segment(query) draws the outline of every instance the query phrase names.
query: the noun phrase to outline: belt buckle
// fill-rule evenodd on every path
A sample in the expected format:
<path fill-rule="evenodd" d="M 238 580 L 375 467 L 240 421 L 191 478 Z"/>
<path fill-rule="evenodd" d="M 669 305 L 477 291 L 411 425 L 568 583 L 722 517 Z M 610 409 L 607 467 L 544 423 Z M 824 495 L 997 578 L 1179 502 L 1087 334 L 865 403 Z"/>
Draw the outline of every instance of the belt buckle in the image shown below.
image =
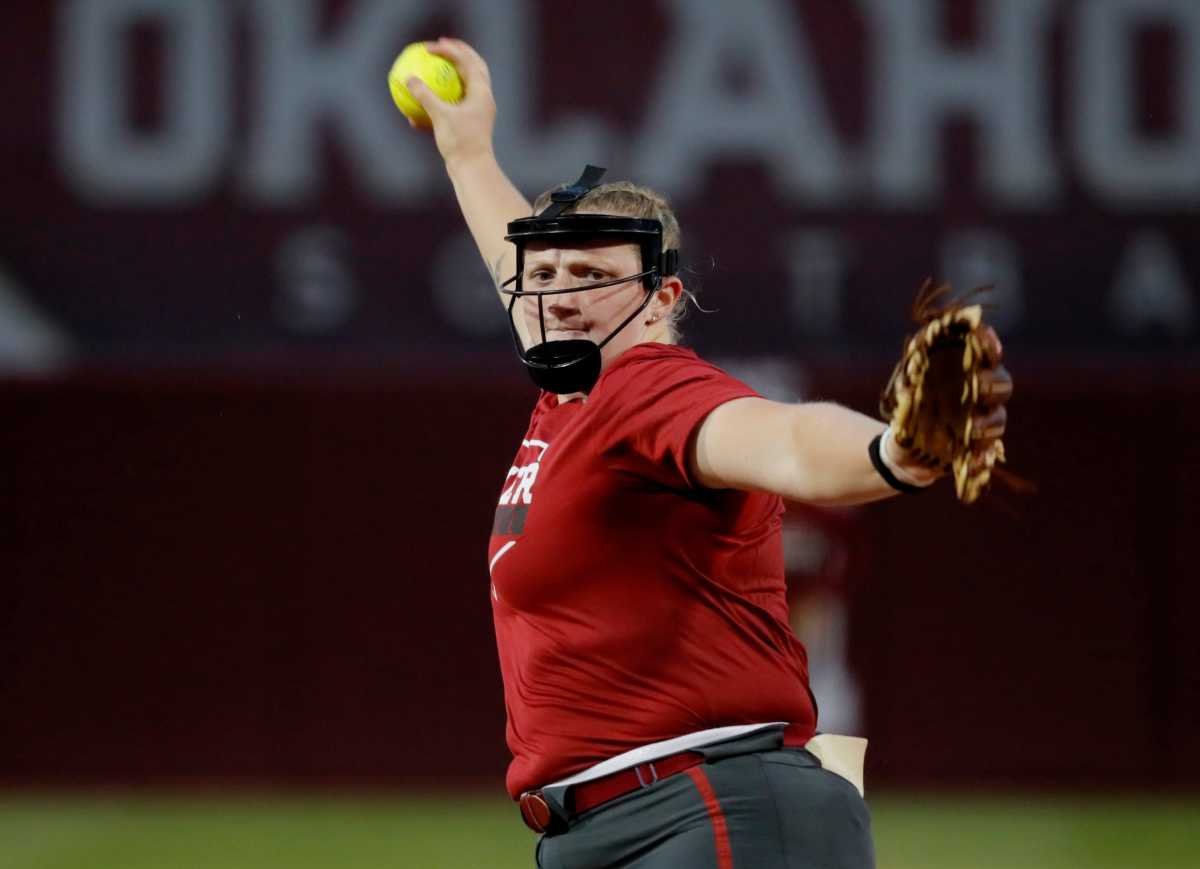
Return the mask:
<path fill-rule="evenodd" d="M 658 772 L 653 761 L 645 764 L 639 764 L 633 768 L 640 787 L 644 789 L 659 781 L 659 777 Z M 642 767 L 648 767 L 649 776 L 649 780 L 643 777 L 642 771 Z"/>
<path fill-rule="evenodd" d="M 561 820 L 553 811 L 548 802 L 540 791 L 528 791 L 521 794 L 519 804 L 522 818 L 527 827 L 536 833 L 545 834 L 550 834 L 561 832 L 565 827 Z"/>

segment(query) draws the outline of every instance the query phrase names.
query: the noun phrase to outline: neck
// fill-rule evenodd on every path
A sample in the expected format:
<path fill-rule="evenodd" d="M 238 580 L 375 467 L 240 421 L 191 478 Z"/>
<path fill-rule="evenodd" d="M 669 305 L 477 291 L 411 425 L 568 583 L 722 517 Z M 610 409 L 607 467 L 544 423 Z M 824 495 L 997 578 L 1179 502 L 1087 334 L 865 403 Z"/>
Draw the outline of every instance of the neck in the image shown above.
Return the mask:
<path fill-rule="evenodd" d="M 655 324 L 654 328 L 647 330 L 642 339 L 642 343 L 647 343 L 651 342 L 672 345 L 677 343 L 676 339 L 667 326 L 660 324 Z"/>
<path fill-rule="evenodd" d="M 676 337 L 666 328 L 661 328 L 647 333 L 642 336 L 641 344 L 650 343 L 659 343 L 673 346 L 677 344 Z M 557 400 L 560 405 L 576 400 L 586 400 L 588 394 L 581 392 L 557 394 Z"/>

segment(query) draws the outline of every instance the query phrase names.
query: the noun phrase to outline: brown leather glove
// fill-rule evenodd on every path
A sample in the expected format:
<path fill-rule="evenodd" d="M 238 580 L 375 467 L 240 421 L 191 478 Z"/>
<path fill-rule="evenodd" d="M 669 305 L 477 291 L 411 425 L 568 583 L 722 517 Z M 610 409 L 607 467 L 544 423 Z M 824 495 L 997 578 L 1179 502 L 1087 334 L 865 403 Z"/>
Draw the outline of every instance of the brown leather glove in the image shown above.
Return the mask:
<path fill-rule="evenodd" d="M 880 412 L 890 424 L 896 442 L 916 463 L 953 473 L 957 497 L 964 503 L 973 503 L 989 484 L 995 464 L 1005 460 L 1003 437 L 1007 416 L 1005 405 L 1012 393 L 1012 378 L 1001 364 L 1002 346 L 994 330 L 983 322 L 983 305 L 953 298 L 949 285 L 934 286 L 927 280 L 919 293 L 912 313 L 919 330 L 905 339 L 903 352 L 881 397 Z M 980 291 L 967 294 L 968 300 Z"/>

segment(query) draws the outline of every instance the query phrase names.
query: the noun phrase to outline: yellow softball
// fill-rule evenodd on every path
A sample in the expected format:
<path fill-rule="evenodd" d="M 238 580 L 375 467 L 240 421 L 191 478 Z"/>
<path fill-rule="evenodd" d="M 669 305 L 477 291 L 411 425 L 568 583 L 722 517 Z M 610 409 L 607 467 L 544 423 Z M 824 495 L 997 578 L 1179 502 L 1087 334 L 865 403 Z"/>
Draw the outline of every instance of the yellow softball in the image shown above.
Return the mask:
<path fill-rule="evenodd" d="M 430 120 L 425 110 L 409 91 L 406 82 L 413 77 L 420 78 L 438 97 L 447 102 L 456 103 L 463 97 L 462 81 L 454 65 L 443 57 L 430 53 L 421 41 L 406 46 L 395 60 L 388 74 L 388 82 L 392 97 L 397 107 L 403 114 L 417 122 L 428 124 Z"/>

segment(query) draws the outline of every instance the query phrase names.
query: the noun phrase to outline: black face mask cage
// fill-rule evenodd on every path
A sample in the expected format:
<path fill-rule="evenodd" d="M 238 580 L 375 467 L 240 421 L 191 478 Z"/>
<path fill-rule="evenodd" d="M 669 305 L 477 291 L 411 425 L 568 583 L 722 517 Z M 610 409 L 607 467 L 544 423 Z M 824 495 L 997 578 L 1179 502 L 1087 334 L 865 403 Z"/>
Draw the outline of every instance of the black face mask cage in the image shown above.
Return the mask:
<path fill-rule="evenodd" d="M 561 394 L 589 391 L 599 377 L 601 366 L 600 350 L 646 308 L 665 277 L 677 273 L 677 250 L 663 250 L 662 225 L 659 220 L 600 214 L 560 214 L 595 186 L 605 170 L 589 166 L 576 184 L 553 193 L 551 204 L 538 216 L 516 220 L 508 224 L 506 238 L 516 245 L 516 274 L 501 285 L 501 292 L 511 297 L 507 309 L 513 339 L 519 356 L 536 384 L 544 390 Z M 640 247 L 643 270 L 635 274 L 586 285 L 544 291 L 526 291 L 523 287 L 525 248 L 529 242 L 544 242 L 555 247 L 609 240 L 635 243 Z M 584 339 L 546 341 L 544 296 L 585 292 L 640 279 L 646 292 L 641 304 L 599 343 Z M 515 322 L 517 301 L 526 296 L 536 297 L 541 342 L 525 349 Z M 513 290 L 503 288 L 515 283 Z"/>
<path fill-rule="evenodd" d="M 537 298 L 542 342 L 546 341 L 543 296 L 583 292 L 641 280 L 646 291 L 646 298 L 630 319 L 645 308 L 666 275 L 674 274 L 676 270 L 677 252 L 673 250 L 662 252 L 662 231 L 660 222 L 655 220 L 596 214 L 584 214 L 549 219 L 527 218 L 510 222 L 506 239 L 516 244 L 516 274 L 502 285 L 501 292 L 511 297 L 508 308 L 511 319 L 517 299 L 528 296 Z M 643 270 L 637 273 L 605 281 L 555 290 L 525 291 L 523 284 L 526 245 L 531 242 L 544 242 L 555 247 L 606 241 L 635 243 L 640 247 Z M 515 283 L 511 291 L 502 288 Z M 617 331 L 627 325 L 628 320 L 621 324 Z M 614 331 L 601 345 L 613 337 Z"/>

